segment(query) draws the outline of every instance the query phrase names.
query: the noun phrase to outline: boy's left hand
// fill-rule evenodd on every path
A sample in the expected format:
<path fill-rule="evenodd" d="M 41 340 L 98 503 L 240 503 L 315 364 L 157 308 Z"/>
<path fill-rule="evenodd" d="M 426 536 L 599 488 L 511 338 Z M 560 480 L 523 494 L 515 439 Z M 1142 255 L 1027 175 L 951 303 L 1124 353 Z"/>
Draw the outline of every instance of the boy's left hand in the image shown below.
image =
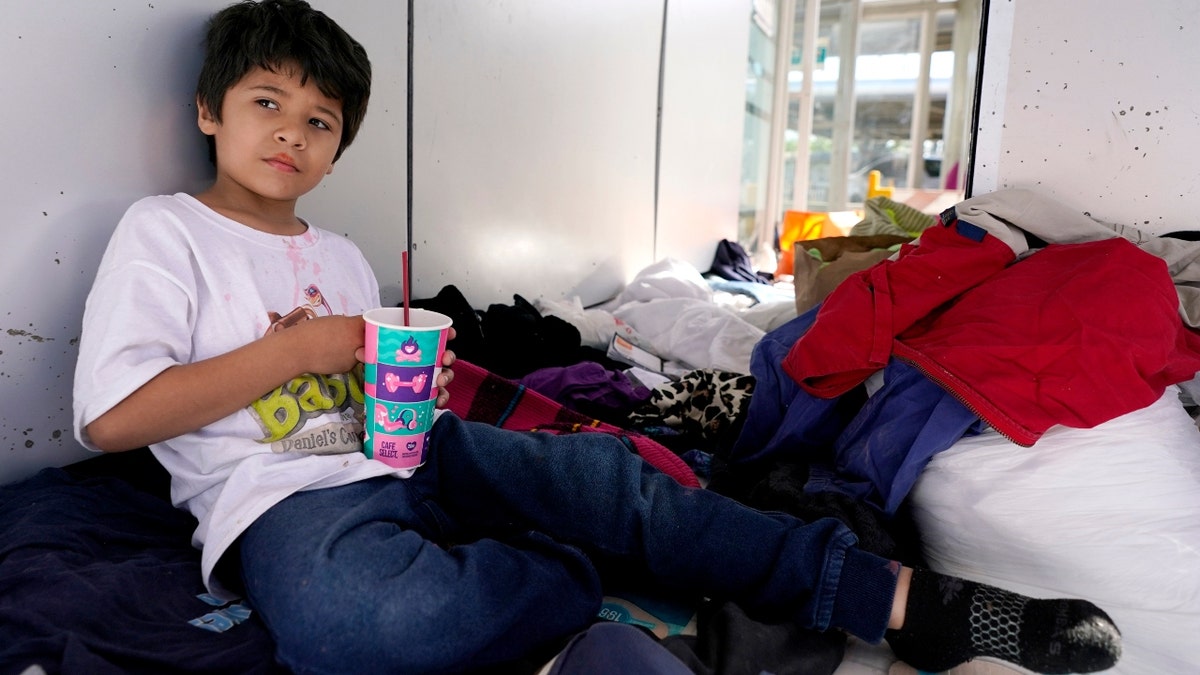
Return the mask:
<path fill-rule="evenodd" d="M 437 380 L 437 385 L 439 389 L 435 407 L 444 408 L 448 401 L 450 395 L 447 386 L 452 382 L 454 375 L 452 368 L 457 358 L 452 350 L 447 349 L 444 353 L 442 361 L 442 369 Z M 452 341 L 456 336 L 455 328 L 451 327 L 448 334 L 447 342 Z"/>

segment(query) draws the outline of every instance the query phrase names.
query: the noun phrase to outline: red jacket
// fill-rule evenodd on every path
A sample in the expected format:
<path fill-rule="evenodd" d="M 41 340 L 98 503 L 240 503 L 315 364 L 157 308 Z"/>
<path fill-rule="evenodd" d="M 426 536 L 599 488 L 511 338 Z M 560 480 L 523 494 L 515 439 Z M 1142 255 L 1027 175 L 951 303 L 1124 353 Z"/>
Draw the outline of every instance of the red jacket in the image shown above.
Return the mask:
<path fill-rule="evenodd" d="M 1086 429 L 1156 401 L 1169 385 L 1189 379 L 1200 369 L 1200 335 L 1184 327 L 1178 313 L 1179 300 L 1164 261 L 1119 238 L 1073 244 L 1050 244 L 1013 264 L 1014 252 L 999 239 L 960 219 L 925 230 L 916 246 L 906 246 L 895 261 L 885 261 L 844 281 L 825 301 L 812 328 L 791 347 L 782 368 L 808 392 L 819 397 L 836 397 L 858 384 L 894 356 L 913 363 L 1005 436 L 1022 445 L 1031 445 L 1053 424 Z"/>

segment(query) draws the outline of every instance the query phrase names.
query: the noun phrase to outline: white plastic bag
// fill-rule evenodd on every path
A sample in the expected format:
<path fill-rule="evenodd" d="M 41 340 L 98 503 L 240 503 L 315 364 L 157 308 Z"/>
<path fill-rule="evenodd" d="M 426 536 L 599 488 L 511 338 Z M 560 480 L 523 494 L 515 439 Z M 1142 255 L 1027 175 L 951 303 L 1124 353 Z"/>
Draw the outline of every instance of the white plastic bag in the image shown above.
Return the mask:
<path fill-rule="evenodd" d="M 1156 403 L 1091 429 L 1052 428 L 1031 448 L 1018 447 L 992 431 L 963 440 L 934 457 L 913 489 L 912 500 L 925 554 L 932 569 L 1041 597 L 1082 597 L 1095 603 L 1111 615 L 1123 635 L 1123 657 L 1112 673 L 1200 673 L 1200 432 L 1179 402 L 1175 386 Z"/>

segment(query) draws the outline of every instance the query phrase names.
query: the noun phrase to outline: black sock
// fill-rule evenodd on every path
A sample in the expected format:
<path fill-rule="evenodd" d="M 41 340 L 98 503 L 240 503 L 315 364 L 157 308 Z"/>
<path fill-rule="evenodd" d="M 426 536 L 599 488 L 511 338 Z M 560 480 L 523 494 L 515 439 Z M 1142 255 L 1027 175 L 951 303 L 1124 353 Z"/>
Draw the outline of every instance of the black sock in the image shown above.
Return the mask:
<path fill-rule="evenodd" d="M 928 671 L 944 671 L 977 657 L 994 657 L 1039 673 L 1085 673 L 1108 669 L 1116 663 L 1121 653 L 1120 633 L 1107 614 L 1088 601 L 1071 599 L 1035 599 L 998 588 L 924 570 L 915 570 L 909 592 L 904 627 L 887 632 L 886 638 L 896 656 L 913 667 Z"/>

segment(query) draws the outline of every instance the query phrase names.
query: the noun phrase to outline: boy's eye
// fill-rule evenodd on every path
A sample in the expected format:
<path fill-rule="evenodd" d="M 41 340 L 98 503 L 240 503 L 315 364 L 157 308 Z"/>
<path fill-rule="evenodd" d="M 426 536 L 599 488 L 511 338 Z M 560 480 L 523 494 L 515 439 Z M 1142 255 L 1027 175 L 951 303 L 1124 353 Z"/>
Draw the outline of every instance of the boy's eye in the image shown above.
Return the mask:
<path fill-rule="evenodd" d="M 264 108 L 271 109 L 278 109 L 278 106 L 275 102 L 268 99 L 258 99 L 254 102 L 260 106 Z"/>
<path fill-rule="evenodd" d="M 309 123 L 321 129 L 329 130 L 331 128 L 327 123 L 320 119 L 316 118 L 312 118 Z"/>

